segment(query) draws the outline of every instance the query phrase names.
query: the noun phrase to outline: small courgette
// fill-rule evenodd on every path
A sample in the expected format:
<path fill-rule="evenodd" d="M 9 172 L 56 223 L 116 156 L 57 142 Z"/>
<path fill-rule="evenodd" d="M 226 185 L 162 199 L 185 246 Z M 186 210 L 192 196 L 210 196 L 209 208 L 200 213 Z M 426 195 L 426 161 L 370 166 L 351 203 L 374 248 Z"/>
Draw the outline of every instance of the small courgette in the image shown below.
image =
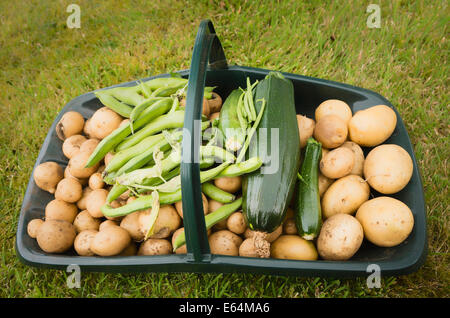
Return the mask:
<path fill-rule="evenodd" d="M 295 207 L 296 225 L 299 235 L 306 240 L 313 240 L 319 233 L 322 222 L 321 207 L 319 191 L 318 185 L 319 167 L 322 151 L 322 145 L 312 137 L 307 140 L 307 142 L 304 159 L 301 168 L 300 174 L 298 177 L 297 195 L 295 199 Z"/>

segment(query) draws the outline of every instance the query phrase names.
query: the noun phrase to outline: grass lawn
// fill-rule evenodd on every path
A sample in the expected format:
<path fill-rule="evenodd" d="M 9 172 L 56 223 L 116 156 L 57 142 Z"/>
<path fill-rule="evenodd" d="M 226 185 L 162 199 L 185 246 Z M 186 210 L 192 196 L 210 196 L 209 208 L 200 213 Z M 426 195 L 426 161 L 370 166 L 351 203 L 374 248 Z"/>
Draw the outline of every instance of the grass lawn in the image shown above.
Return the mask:
<path fill-rule="evenodd" d="M 368 28 L 366 8 L 373 1 L 241 1 L 112 1 L 74 1 L 81 7 L 81 29 L 70 29 L 66 27 L 67 7 L 73 0 L 0 2 L 0 189 L 0 297 L 314 297 L 448 297 L 450 293 L 449 254 L 449 122 L 448 65 L 450 12 L 447 1 L 375 1 L 381 7 L 381 28 Z M 365 279 L 300 278 L 245 274 L 120 274 L 82 273 L 80 289 L 71 289 L 66 286 L 67 272 L 33 268 L 21 264 L 14 251 L 15 235 L 20 208 L 30 174 L 42 143 L 55 117 L 67 102 L 79 95 L 98 88 L 159 74 L 189 68 L 191 53 L 199 22 L 206 17 L 211 19 L 222 42 L 229 63 L 288 72 L 342 82 L 376 91 L 387 98 L 397 107 L 408 129 L 422 174 L 427 205 L 429 252 L 425 265 L 414 274 L 397 277 L 383 277 L 381 288 L 368 289 Z"/>

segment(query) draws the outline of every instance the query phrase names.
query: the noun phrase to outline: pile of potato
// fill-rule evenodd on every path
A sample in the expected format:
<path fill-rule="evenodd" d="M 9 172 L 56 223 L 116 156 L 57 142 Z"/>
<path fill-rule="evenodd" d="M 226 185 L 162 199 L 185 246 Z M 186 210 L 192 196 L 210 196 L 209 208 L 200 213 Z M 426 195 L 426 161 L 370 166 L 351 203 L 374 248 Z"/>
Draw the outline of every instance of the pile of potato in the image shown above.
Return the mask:
<path fill-rule="evenodd" d="M 316 245 L 320 257 L 327 260 L 348 260 L 359 250 L 364 238 L 377 246 L 392 247 L 402 243 L 411 233 L 414 223 L 414 217 L 409 207 L 397 199 L 387 196 L 403 189 L 411 179 L 413 171 L 413 162 L 408 152 L 396 144 L 383 144 L 394 132 L 397 121 L 396 113 L 388 106 L 378 105 L 352 114 L 350 107 L 343 101 L 332 99 L 323 102 L 315 110 L 315 120 L 297 114 L 302 147 L 304 147 L 308 138 L 313 137 L 323 145 L 322 158 L 320 162 L 319 191 L 321 198 L 322 217 L 324 221 Z M 371 190 L 377 191 L 381 195 L 371 199 Z M 362 147 L 370 147 L 366 157 Z"/>
<path fill-rule="evenodd" d="M 321 258 L 328 260 L 347 260 L 357 252 L 364 238 L 378 246 L 395 246 L 404 241 L 412 231 L 414 219 L 410 209 L 402 202 L 387 196 L 370 198 L 371 188 L 384 195 L 396 193 L 406 186 L 412 175 L 413 165 L 409 154 L 401 147 L 391 144 L 383 144 L 395 130 L 397 118 L 394 111 L 387 106 L 379 105 L 353 114 L 346 102 L 328 99 L 317 107 L 314 120 L 297 114 L 302 149 L 306 144 L 306 140 L 312 136 L 324 145 L 320 169 L 319 186 L 324 223 L 317 241 L 305 241 L 297 233 L 293 208 L 289 207 L 284 221 L 273 233 L 269 233 L 265 240 L 270 243 L 270 257 L 283 259 L 314 260 Z M 36 240 L 42 250 L 48 253 L 64 253 L 73 248 L 79 256 L 112 256 L 181 254 L 186 252 L 186 244 L 174 251 L 172 247 L 173 240 L 183 231 L 183 213 L 181 201 L 174 204 L 161 206 L 156 221 L 153 235 L 144 241 L 145 225 L 152 209 L 139 211 L 117 218 L 105 218 L 100 209 L 106 201 L 110 187 L 103 181 L 102 172 L 114 154 L 110 152 L 102 162 L 90 168 L 84 168 L 85 164 L 99 142 L 127 120 L 105 106 L 96 111 L 91 118 L 85 120 L 81 114 L 73 111 L 66 112 L 57 126 L 57 135 L 63 141 L 62 151 L 69 161 L 65 169 L 54 162 L 44 162 L 34 170 L 34 179 L 38 187 L 53 194 L 55 198 L 46 205 L 44 218 L 31 220 L 28 225 L 28 235 Z M 253 257 L 257 257 L 254 246 L 255 233 L 248 228 L 242 212 L 238 211 L 208 230 L 208 238 L 212 254 Z M 240 177 L 214 179 L 214 184 L 222 190 L 240 195 L 242 181 Z M 211 120 L 220 116 L 221 98 L 216 94 L 214 99 L 205 102 L 204 112 Z M 203 195 L 203 208 L 205 214 L 211 213 L 223 205 Z M 110 204 L 114 207 L 119 207 L 135 199 L 128 191 Z M 372 147 L 366 158 L 361 147 Z"/>
<path fill-rule="evenodd" d="M 106 202 L 110 186 L 103 181 L 102 172 L 114 154 L 109 152 L 102 162 L 91 168 L 84 168 L 87 160 L 100 141 L 121 125 L 129 122 L 105 106 L 96 111 L 91 118 L 85 120 L 79 112 L 70 111 L 64 114 L 56 128 L 57 136 L 63 141 L 62 151 L 69 161 L 65 169 L 56 162 L 45 162 L 36 167 L 33 175 L 36 186 L 56 196 L 46 205 L 43 219 L 34 219 L 29 222 L 27 228 L 29 236 L 36 239 L 38 244 L 43 251 L 49 253 L 64 253 L 72 249 L 80 256 L 95 256 L 163 255 L 173 253 L 172 242 L 183 229 L 183 213 L 181 200 L 175 204 L 161 206 L 154 227 L 154 234 L 144 241 L 147 219 L 150 215 L 151 209 L 134 212 L 123 217 L 109 218 L 102 215 L 101 208 Z M 218 254 L 227 254 L 229 248 L 236 254 L 242 238 L 237 237 L 246 231 L 246 226 L 241 212 L 236 212 L 225 221 L 215 226 L 209 233 L 215 232 L 210 237 L 211 251 Z M 241 184 L 241 177 L 215 179 L 214 184 L 222 190 L 232 193 L 240 192 Z M 216 93 L 211 100 L 205 100 L 204 114 L 212 119 L 217 117 L 222 103 L 220 97 Z M 203 206 L 205 215 L 224 205 L 203 195 Z M 110 204 L 114 207 L 119 207 L 137 198 L 128 191 Z M 186 253 L 186 244 L 174 251 L 178 254 Z M 232 238 L 236 244 L 228 247 L 226 238 Z"/>

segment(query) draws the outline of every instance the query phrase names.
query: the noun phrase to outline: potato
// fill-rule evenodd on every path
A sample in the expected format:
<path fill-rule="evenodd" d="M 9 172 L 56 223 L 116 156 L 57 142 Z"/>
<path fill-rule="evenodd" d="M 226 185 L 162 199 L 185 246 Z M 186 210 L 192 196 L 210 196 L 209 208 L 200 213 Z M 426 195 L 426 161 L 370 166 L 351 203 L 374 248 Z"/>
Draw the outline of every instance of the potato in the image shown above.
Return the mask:
<path fill-rule="evenodd" d="M 322 118 L 327 115 L 335 115 L 339 117 L 346 123 L 348 123 L 352 117 L 352 111 L 348 104 L 343 101 L 335 99 L 330 99 L 323 102 L 316 108 L 315 113 L 315 118 L 317 122 Z"/>
<path fill-rule="evenodd" d="M 214 180 L 214 185 L 219 188 L 227 192 L 234 193 L 240 190 L 242 184 L 242 180 L 240 176 L 235 176 L 237 177 L 223 177 L 215 179 Z"/>
<path fill-rule="evenodd" d="M 79 135 L 75 135 L 71 136 L 65 140 L 62 146 L 62 150 L 65 156 L 69 159 L 71 158 L 80 151 L 80 148 L 83 142 L 87 140 L 85 136 Z"/>
<path fill-rule="evenodd" d="M 80 145 L 80 152 L 90 153 L 88 154 L 91 155 L 99 144 L 100 140 L 93 138 L 89 138 L 91 139 L 88 139 Z"/>
<path fill-rule="evenodd" d="M 212 113 L 209 118 L 210 121 L 212 122 L 214 119 L 219 118 L 220 114 L 220 112 L 214 112 L 216 113 Z"/>
<path fill-rule="evenodd" d="M 94 190 L 97 189 L 101 189 L 105 186 L 105 182 L 103 180 L 102 175 L 100 172 L 96 172 L 90 176 L 89 179 L 88 183 L 90 188 Z"/>
<path fill-rule="evenodd" d="M 63 170 L 61 166 L 55 162 L 48 161 L 40 164 L 34 169 L 33 176 L 35 182 L 38 187 L 43 190 L 53 194 L 56 190 L 57 185 L 63 178 Z"/>
<path fill-rule="evenodd" d="M 322 197 L 329 187 L 335 180 L 330 178 L 326 177 L 319 171 L 318 181 L 319 193 L 320 197 Z"/>
<path fill-rule="evenodd" d="M 59 139 L 64 140 L 74 135 L 81 134 L 83 130 L 85 122 L 83 117 L 80 113 L 73 111 L 69 111 L 64 114 L 56 126 L 56 133 Z"/>
<path fill-rule="evenodd" d="M 239 254 L 239 247 L 242 242 L 241 238 L 232 232 L 227 230 L 221 230 L 211 234 L 208 239 L 210 248 L 211 254 L 238 256 Z"/>
<path fill-rule="evenodd" d="M 42 219 L 33 219 L 28 223 L 27 227 L 27 231 L 28 235 L 32 238 L 36 238 L 38 230 L 40 227 L 44 222 Z"/>
<path fill-rule="evenodd" d="M 69 160 L 68 167 L 70 174 L 77 178 L 86 178 L 90 177 L 93 173 L 95 173 L 99 166 L 100 166 L 100 162 L 91 167 L 85 167 L 86 163 L 87 163 L 90 156 L 90 153 L 81 151 L 78 153 Z"/>
<path fill-rule="evenodd" d="M 413 163 L 411 158 L 407 151 L 400 146 L 393 144 L 383 144 L 372 149 L 367 156 L 364 165 L 364 176 L 371 187 L 377 191 L 384 194 L 391 194 L 401 191 L 409 182 L 413 173 Z"/>
<path fill-rule="evenodd" d="M 293 234 L 298 234 L 298 229 L 297 231 L 296 223 L 294 218 L 289 218 L 285 220 L 283 224 L 283 233 L 286 234 L 290 234 L 295 235 Z"/>
<path fill-rule="evenodd" d="M 208 100 L 205 97 L 203 100 L 202 110 L 202 114 L 206 116 L 206 117 L 210 117 L 209 116 L 211 112 Z M 180 102 L 180 106 L 183 107 L 187 106 L 186 105 L 186 99 L 182 99 Z"/>
<path fill-rule="evenodd" d="M 113 152 L 109 152 L 105 155 L 104 160 L 104 162 L 105 166 L 109 166 L 108 165 L 114 156 L 114 153 Z"/>
<path fill-rule="evenodd" d="M 70 174 L 69 168 L 67 166 L 64 170 L 64 178 L 72 178 L 76 180 L 80 183 L 80 185 L 84 186 L 88 184 L 88 178 L 77 178 Z"/>
<path fill-rule="evenodd" d="M 203 211 L 205 215 L 209 213 L 208 201 L 205 195 L 202 192 L 202 195 Z M 183 212 L 182 205 L 182 201 L 179 201 L 175 203 L 175 206 L 176 210 L 181 218 L 183 218 Z"/>
<path fill-rule="evenodd" d="M 149 238 L 167 238 L 180 227 L 181 223 L 181 219 L 175 208 L 171 205 L 162 205 L 159 210 L 158 215 L 154 224 L 153 233 Z M 149 221 L 152 209 L 148 209 L 140 212 L 139 217 L 139 227 L 141 231 L 144 235 L 148 232 L 150 226 Z"/>
<path fill-rule="evenodd" d="M 347 214 L 336 214 L 329 218 L 323 223 L 317 242 L 317 248 L 320 256 L 326 260 L 348 260 L 357 252 L 361 245 L 364 237 L 363 228 L 356 218 Z"/>
<path fill-rule="evenodd" d="M 350 141 L 346 141 L 341 147 L 347 148 L 351 150 L 353 152 L 354 156 L 354 163 L 352 171 L 349 173 L 356 175 L 363 176 L 363 170 L 365 157 L 362 149 L 359 145 L 354 142 Z"/>
<path fill-rule="evenodd" d="M 347 140 L 348 130 L 347 123 L 339 117 L 335 115 L 326 115 L 316 122 L 316 125 L 314 131 L 314 138 L 321 143 L 323 147 L 331 149 L 336 148 L 343 144 Z"/>
<path fill-rule="evenodd" d="M 55 198 L 70 203 L 74 203 L 81 199 L 82 195 L 82 187 L 81 185 L 76 179 L 72 178 L 63 178 L 58 184 L 55 193 Z"/>
<path fill-rule="evenodd" d="M 299 132 L 300 140 L 300 147 L 303 148 L 305 147 L 308 139 L 313 136 L 315 126 L 315 122 L 314 120 L 302 115 L 298 114 L 297 115 L 297 120 Z"/>
<path fill-rule="evenodd" d="M 227 229 L 236 234 L 240 234 L 244 233 L 247 227 L 247 225 L 244 217 L 242 212 L 234 212 L 234 213 L 230 215 L 227 219 Z"/>
<path fill-rule="evenodd" d="M 239 247 L 239 256 L 246 257 L 254 257 L 258 258 L 259 256 L 255 247 L 253 238 L 246 238 Z"/>
<path fill-rule="evenodd" d="M 120 254 L 131 242 L 131 238 L 127 231 L 119 226 L 108 226 L 97 233 L 92 242 L 90 247 L 92 252 L 97 255 L 102 256 L 112 256 Z"/>
<path fill-rule="evenodd" d="M 362 225 L 366 239 L 378 246 L 385 247 L 390 247 L 398 245 L 404 241 L 408 237 L 412 230 L 414 225 L 414 218 L 412 212 L 408 206 L 399 200 L 390 197 L 382 196 L 370 200 L 361 205 L 356 214 L 356 217 Z"/>
<path fill-rule="evenodd" d="M 172 252 L 172 245 L 168 240 L 155 238 L 154 239 L 150 238 L 141 244 L 138 251 L 138 255 L 164 255 L 171 254 Z"/>
<path fill-rule="evenodd" d="M 210 113 L 220 113 L 220 112 L 222 105 L 222 101 L 223 103 L 221 96 L 214 92 L 212 92 L 212 98 L 208 100 L 209 110 L 210 108 Z M 212 120 L 211 116 L 210 119 L 211 120 Z"/>
<path fill-rule="evenodd" d="M 74 248 L 78 255 L 83 256 L 93 256 L 94 254 L 90 248 L 92 242 L 94 238 L 98 232 L 97 230 L 82 230 L 76 237 L 74 243 Z"/>
<path fill-rule="evenodd" d="M 172 236 L 172 245 L 174 245 L 176 239 L 179 234 L 184 233 L 184 227 L 181 227 L 174 232 Z M 175 252 L 177 254 L 186 254 L 187 252 L 187 248 L 186 244 L 184 244 L 176 249 Z"/>
<path fill-rule="evenodd" d="M 219 202 L 212 199 L 211 198 L 208 202 L 208 213 L 212 213 L 213 212 L 222 206 L 223 206 L 223 204 Z M 227 219 L 223 219 L 225 220 L 220 221 L 214 225 L 212 229 L 216 231 L 221 230 L 227 229 Z"/>
<path fill-rule="evenodd" d="M 44 252 L 51 253 L 61 253 L 65 252 L 70 249 L 73 245 L 76 235 L 75 227 L 70 223 L 66 221 L 62 220 L 49 219 L 44 222 L 39 228 L 36 236 L 37 242 L 39 246 Z"/>
<path fill-rule="evenodd" d="M 353 152 L 349 149 L 344 147 L 339 147 L 332 150 L 322 157 L 319 165 L 321 173 L 326 177 L 332 179 L 338 179 L 350 174 L 352 170 L 354 165 L 355 159 Z"/>
<path fill-rule="evenodd" d="M 91 138 L 92 137 L 92 133 L 90 123 L 90 118 L 88 118 L 85 122 L 83 129 L 83 133 L 87 138 Z"/>
<path fill-rule="evenodd" d="M 348 127 L 350 140 L 360 145 L 360 146 L 373 147 L 379 145 L 387 140 L 391 136 L 395 129 L 397 121 L 397 117 L 393 109 L 385 105 L 377 105 L 355 113 L 349 123 Z"/>
<path fill-rule="evenodd" d="M 127 119 L 123 119 L 120 124 L 119 127 L 126 125 L 129 125 L 130 123 L 130 119 L 126 118 Z"/>
<path fill-rule="evenodd" d="M 78 233 L 79 233 L 86 230 L 92 230 L 99 231 L 101 220 L 97 218 L 93 218 L 90 213 L 86 210 L 83 210 L 76 216 L 74 222 L 73 220 L 73 225 L 74 225 L 77 232 Z"/>
<path fill-rule="evenodd" d="M 101 210 L 101 208 L 106 202 L 107 197 L 108 195 L 108 191 L 104 189 L 95 189 L 97 190 L 92 190 L 92 191 L 88 196 L 86 200 L 86 207 L 87 211 L 91 214 L 92 217 L 97 218 L 102 217 L 104 216 Z"/>
<path fill-rule="evenodd" d="M 86 201 L 87 197 L 92 191 L 92 189 L 88 187 L 85 187 L 83 190 L 81 199 L 77 201 L 77 207 L 81 210 L 86 210 Z"/>
<path fill-rule="evenodd" d="M 127 230 L 131 237 L 134 241 L 142 241 L 144 238 L 144 234 L 141 230 L 140 227 L 139 218 L 140 212 L 138 211 L 139 212 L 134 212 L 127 215 L 121 220 L 120 225 L 123 228 Z"/>
<path fill-rule="evenodd" d="M 132 242 L 117 256 L 132 256 L 136 255 L 138 250 L 136 244 L 133 242 Z"/>
<path fill-rule="evenodd" d="M 93 137 L 101 140 L 110 134 L 116 129 L 118 128 L 121 123 L 123 119 L 120 115 L 115 112 L 107 107 L 102 107 L 96 111 L 93 115 L 90 120 L 90 127 Z"/>
<path fill-rule="evenodd" d="M 104 220 L 104 221 L 100 223 L 99 227 L 99 231 L 101 231 L 106 228 L 112 226 L 119 226 L 118 222 L 117 222 L 113 220 Z"/>
<path fill-rule="evenodd" d="M 354 214 L 360 206 L 362 204 L 369 199 L 370 189 L 366 181 L 356 175 L 349 175 L 335 181 L 324 194 L 321 202 L 322 212 L 322 216 L 327 219 L 333 215 L 341 213 L 346 214 Z"/>
<path fill-rule="evenodd" d="M 305 240 L 297 235 L 281 235 L 272 243 L 270 249 L 271 258 L 282 259 L 305 260 L 318 260 L 318 255 L 316 249 L 313 242 Z"/>
<path fill-rule="evenodd" d="M 47 204 L 45 208 L 45 220 L 49 219 L 64 220 L 70 223 L 73 223 L 78 213 L 78 209 L 76 205 L 72 203 L 69 203 L 65 201 L 57 199 L 54 199 Z"/>

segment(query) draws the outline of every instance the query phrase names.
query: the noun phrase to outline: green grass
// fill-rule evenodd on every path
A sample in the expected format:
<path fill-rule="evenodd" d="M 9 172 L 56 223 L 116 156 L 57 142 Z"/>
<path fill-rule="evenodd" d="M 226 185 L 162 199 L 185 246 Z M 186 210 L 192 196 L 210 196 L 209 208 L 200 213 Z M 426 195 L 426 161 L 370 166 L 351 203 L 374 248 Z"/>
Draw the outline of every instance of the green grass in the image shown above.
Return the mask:
<path fill-rule="evenodd" d="M 46 1 L 0 2 L 0 156 L 0 230 L 0 297 L 327 297 L 449 297 L 449 197 L 448 188 L 449 130 L 448 29 L 450 12 L 446 1 L 374 1 L 381 6 L 381 29 L 368 29 L 366 8 L 372 1 L 329 1 L 325 2 L 293 1 L 192 1 L 188 4 L 178 1 L 112 1 L 106 2 L 77 1 L 81 8 L 81 29 L 68 29 L 66 8 L 72 1 Z M 374 90 L 389 99 L 398 109 L 406 125 L 413 144 L 423 180 L 427 206 L 429 253 L 426 263 L 418 272 L 405 276 L 383 278 L 381 289 L 367 289 L 365 278 L 352 279 L 298 278 L 243 274 L 118 274 L 82 273 L 81 289 L 71 289 L 66 286 L 67 272 L 28 267 L 19 262 L 14 251 L 15 235 L 21 204 L 31 171 L 43 141 L 54 119 L 67 102 L 79 95 L 98 88 L 159 74 L 188 68 L 193 45 L 199 22 L 205 18 L 212 19 L 230 63 L 283 71 L 342 82 Z"/>

